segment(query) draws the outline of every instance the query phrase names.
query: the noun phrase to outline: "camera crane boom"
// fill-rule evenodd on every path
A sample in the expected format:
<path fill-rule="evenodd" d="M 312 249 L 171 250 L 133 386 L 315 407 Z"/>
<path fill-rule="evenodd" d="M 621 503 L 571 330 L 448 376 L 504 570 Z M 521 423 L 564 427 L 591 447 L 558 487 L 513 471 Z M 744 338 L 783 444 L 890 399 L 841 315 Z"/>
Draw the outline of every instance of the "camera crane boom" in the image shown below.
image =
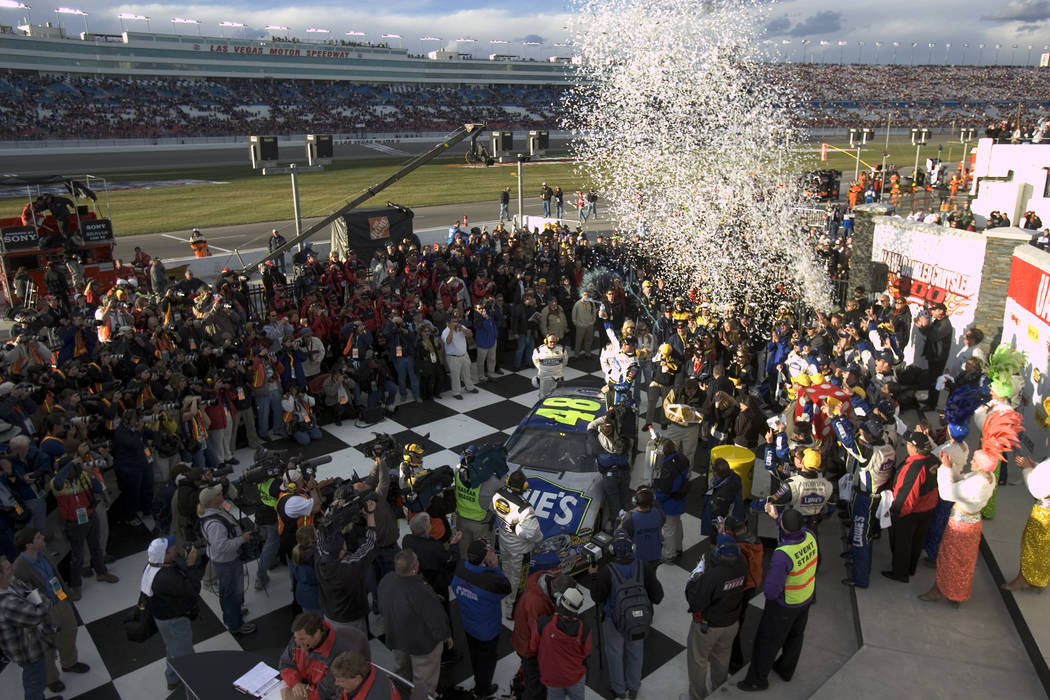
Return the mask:
<path fill-rule="evenodd" d="M 471 137 L 470 153 L 478 152 L 477 140 L 486 126 L 486 123 L 467 123 L 448 136 L 444 141 L 436 145 L 428 151 L 412 159 L 396 172 L 377 184 L 369 187 L 346 204 L 323 219 L 304 230 L 302 234 L 291 239 L 251 265 L 241 269 L 242 274 L 249 274 L 257 265 L 284 253 L 341 217 L 348 212 L 364 203 L 418 168 L 444 153 L 467 137 Z"/>

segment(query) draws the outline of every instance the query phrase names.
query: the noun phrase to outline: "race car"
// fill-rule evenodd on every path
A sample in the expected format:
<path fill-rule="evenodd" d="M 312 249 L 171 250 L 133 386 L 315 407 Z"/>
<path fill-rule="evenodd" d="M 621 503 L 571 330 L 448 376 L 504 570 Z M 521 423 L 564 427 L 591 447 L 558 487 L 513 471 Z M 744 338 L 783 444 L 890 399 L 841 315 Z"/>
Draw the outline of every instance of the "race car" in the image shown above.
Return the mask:
<path fill-rule="evenodd" d="M 560 389 L 537 403 L 506 441 L 508 467 L 513 470 L 520 467 L 528 477 L 529 491 L 525 494 L 539 517 L 544 538 L 533 552 L 531 566 L 533 570 L 559 567 L 568 572 L 576 571 L 586 564 L 582 549 L 601 523 L 600 514 L 603 503 L 601 484 L 602 476 L 595 457 L 588 450 L 587 425 L 605 414 L 604 395 L 596 388 L 573 387 Z"/>

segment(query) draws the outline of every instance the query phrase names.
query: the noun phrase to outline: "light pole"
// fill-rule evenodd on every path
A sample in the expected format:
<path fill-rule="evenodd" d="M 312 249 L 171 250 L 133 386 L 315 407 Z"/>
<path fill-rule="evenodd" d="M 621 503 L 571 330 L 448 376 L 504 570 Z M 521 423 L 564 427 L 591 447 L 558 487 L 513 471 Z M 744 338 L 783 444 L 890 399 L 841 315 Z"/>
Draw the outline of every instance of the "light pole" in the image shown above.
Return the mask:
<path fill-rule="evenodd" d="M 517 178 L 518 194 L 518 217 L 519 227 L 524 227 L 524 207 L 523 182 L 524 154 L 520 153 L 516 155 L 518 166 Z"/>
<path fill-rule="evenodd" d="M 201 33 L 200 26 L 200 21 L 195 19 L 175 17 L 170 20 L 172 27 L 172 33 L 175 34 L 175 24 L 188 24 L 197 25 L 198 35 Z"/>
<path fill-rule="evenodd" d="M 361 31 L 351 30 L 345 33 L 346 36 L 353 37 L 362 37 L 366 36 L 366 33 Z"/>
<path fill-rule="evenodd" d="M 882 44 L 882 41 L 874 41 L 875 48 L 875 52 L 873 62 L 876 66 L 879 62 L 879 55 Z"/>
<path fill-rule="evenodd" d="M 838 45 L 840 49 L 840 62 L 839 60 L 840 65 L 844 63 L 844 48 L 849 42 L 844 40 L 839 40 Z"/>
<path fill-rule="evenodd" d="M 977 65 L 983 65 L 983 51 L 985 47 L 985 43 L 978 43 L 978 56 Z"/>
<path fill-rule="evenodd" d="M 77 15 L 83 17 L 84 28 L 84 32 L 88 34 L 88 28 L 87 19 L 88 13 L 77 8 L 63 7 L 58 7 L 53 11 L 57 14 L 63 15 L 61 14 Z"/>
<path fill-rule="evenodd" d="M 994 65 L 998 66 L 999 55 L 1000 49 L 1001 51 L 1002 46 L 999 42 L 995 46 L 996 51 L 995 56 L 995 60 Z"/>
<path fill-rule="evenodd" d="M 891 61 L 891 64 L 896 64 L 897 58 L 897 50 L 902 44 L 898 41 L 892 42 L 893 50 Z"/>
<path fill-rule="evenodd" d="M 428 35 L 419 38 L 420 44 L 420 49 L 421 55 L 426 56 L 425 48 L 424 47 L 423 42 L 428 42 L 433 41 L 440 42 L 443 40 L 439 37 Z"/>
<path fill-rule="evenodd" d="M 525 41 L 522 46 L 531 47 L 537 47 L 542 45 L 542 42 L 532 41 Z M 525 50 L 526 52 L 532 50 L 531 48 Z M 538 48 L 536 51 L 538 52 Z"/>
<path fill-rule="evenodd" d="M 927 65 L 932 65 L 932 54 L 933 50 L 936 45 L 935 42 L 929 42 L 928 45 L 929 52 L 928 53 L 928 58 Z"/>
<path fill-rule="evenodd" d="M 290 30 L 287 26 L 279 25 L 275 25 L 269 24 L 264 27 L 265 30 L 270 32 L 279 31 L 284 31 L 286 32 Z"/>
<path fill-rule="evenodd" d="M 967 169 L 969 162 L 969 156 L 968 147 L 969 141 L 973 140 L 976 132 L 974 128 L 968 127 L 960 128 L 960 140 L 963 144 L 963 150 L 962 159 L 963 167 Z"/>
<path fill-rule="evenodd" d="M 866 144 L 869 136 L 873 131 L 866 127 L 861 129 L 850 128 L 850 144 L 851 148 L 856 148 L 857 152 L 856 157 L 854 181 L 857 181 L 859 177 L 859 169 L 862 146 Z M 858 132 L 860 135 L 860 141 L 858 144 L 856 139 Z"/>
<path fill-rule="evenodd" d="M 150 18 L 147 16 L 130 13 L 119 13 L 118 18 L 120 22 L 122 34 L 125 31 L 124 20 L 144 20 L 146 23 L 148 33 L 150 31 L 149 22 Z"/>
<path fill-rule="evenodd" d="M 381 39 L 397 39 L 399 42 L 399 48 L 403 48 L 403 43 L 402 36 L 398 34 L 391 33 L 381 34 Z"/>
<path fill-rule="evenodd" d="M 225 38 L 224 32 L 225 28 L 230 28 L 234 29 L 238 28 L 242 29 L 242 35 L 245 26 L 244 23 L 234 21 L 224 20 L 219 23 L 220 31 L 220 37 Z"/>
<path fill-rule="evenodd" d="M 1033 45 L 1027 45 L 1027 54 L 1026 65 L 1031 65 L 1031 55 L 1033 47 Z"/>
<path fill-rule="evenodd" d="M 858 56 L 857 61 L 859 65 L 862 61 L 862 50 L 864 46 L 864 42 L 863 41 L 859 41 L 857 42 L 858 46 Z"/>
<path fill-rule="evenodd" d="M 949 55 L 952 44 L 950 43 L 946 43 L 945 46 L 945 65 L 949 65 Z"/>
<path fill-rule="evenodd" d="M 911 65 L 915 66 L 915 50 L 917 46 L 917 42 L 912 41 L 914 42 L 911 42 Z"/>
<path fill-rule="evenodd" d="M 964 65 L 965 63 L 966 53 L 969 46 L 969 44 L 965 42 L 964 41 L 963 46 L 962 55 L 960 59 L 960 64 Z"/>
<path fill-rule="evenodd" d="M 314 34 L 327 35 L 331 31 L 325 28 L 309 27 L 305 31 L 310 34 Z M 323 43 L 324 39 L 323 38 L 318 40 Z"/>
<path fill-rule="evenodd" d="M 917 188 L 917 177 L 920 148 L 926 144 L 929 132 L 927 128 L 911 128 L 911 134 L 912 144 L 916 146 L 916 150 L 915 161 L 913 169 L 913 187 Z"/>
<path fill-rule="evenodd" d="M 24 18 L 25 24 L 29 25 L 31 24 L 30 17 L 30 13 L 31 7 L 27 4 L 23 3 L 18 0 L 0 0 L 0 9 L 25 9 Z"/>
<path fill-rule="evenodd" d="M 459 38 L 453 40 L 456 44 L 458 55 L 460 49 L 459 44 L 463 43 L 467 43 L 476 44 L 477 43 L 475 39 L 467 37 Z M 471 56 L 473 56 L 473 46 L 471 49 Z"/>

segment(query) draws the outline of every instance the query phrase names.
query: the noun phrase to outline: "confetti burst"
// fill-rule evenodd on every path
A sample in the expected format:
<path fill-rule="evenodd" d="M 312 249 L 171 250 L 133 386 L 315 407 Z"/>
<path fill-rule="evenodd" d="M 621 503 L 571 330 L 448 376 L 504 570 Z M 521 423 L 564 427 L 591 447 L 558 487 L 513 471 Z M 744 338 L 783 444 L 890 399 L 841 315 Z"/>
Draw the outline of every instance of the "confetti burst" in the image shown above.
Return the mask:
<path fill-rule="evenodd" d="M 799 169 L 791 147 L 800 137 L 792 124 L 793 100 L 777 83 L 774 66 L 754 59 L 765 4 L 758 1 L 703 3 L 692 0 L 581 0 L 571 27 L 580 63 L 576 81 L 564 100 L 565 127 L 574 133 L 573 147 L 584 174 L 601 187 L 619 231 L 647 230 L 643 251 L 657 260 L 663 274 L 683 289 L 697 289 L 714 303 L 744 305 L 754 314 L 768 317 L 782 301 L 801 301 L 817 309 L 830 307 L 829 284 L 804 237 L 798 208 L 801 199 L 794 175 Z"/>

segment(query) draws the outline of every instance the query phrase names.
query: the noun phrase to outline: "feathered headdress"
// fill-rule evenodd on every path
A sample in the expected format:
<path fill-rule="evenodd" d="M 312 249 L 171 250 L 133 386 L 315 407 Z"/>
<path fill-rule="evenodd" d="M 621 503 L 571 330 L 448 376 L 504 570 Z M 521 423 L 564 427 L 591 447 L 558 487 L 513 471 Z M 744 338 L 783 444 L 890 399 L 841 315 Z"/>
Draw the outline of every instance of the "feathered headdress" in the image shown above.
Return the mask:
<path fill-rule="evenodd" d="M 1019 433 L 1024 430 L 1022 416 L 1014 409 L 991 411 L 984 423 L 981 442 L 981 449 L 975 452 L 972 464 L 973 469 L 979 471 L 993 471 L 1002 458 L 1003 453 L 1011 450 L 1019 444 Z"/>
<path fill-rule="evenodd" d="M 982 390 L 978 386 L 967 385 L 959 387 L 952 392 L 948 399 L 944 412 L 944 419 L 951 437 L 958 442 L 964 441 L 969 432 L 969 423 L 977 407 L 983 403 L 984 399 Z"/>
<path fill-rule="evenodd" d="M 1027 357 L 1023 352 L 1017 351 L 1005 344 L 1000 344 L 989 358 L 987 374 L 991 381 L 991 388 L 1000 398 L 1010 398 L 1015 390 L 1014 377 L 1019 377 L 1021 371 L 1027 362 Z"/>

